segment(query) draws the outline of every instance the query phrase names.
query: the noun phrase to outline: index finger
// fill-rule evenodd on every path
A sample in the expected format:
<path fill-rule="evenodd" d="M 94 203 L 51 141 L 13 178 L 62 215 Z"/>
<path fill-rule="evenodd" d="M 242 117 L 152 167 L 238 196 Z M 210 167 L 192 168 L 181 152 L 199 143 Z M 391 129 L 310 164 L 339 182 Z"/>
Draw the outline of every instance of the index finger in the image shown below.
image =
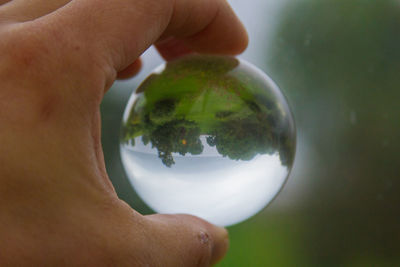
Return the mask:
<path fill-rule="evenodd" d="M 75 33 L 74 37 L 86 43 L 90 43 L 102 51 L 107 51 L 111 63 L 117 72 L 129 65 L 151 45 L 158 40 L 170 37 L 178 39 L 191 49 L 198 52 L 209 53 L 238 54 L 246 48 L 248 40 L 244 27 L 225 0 L 149 0 L 145 1 L 137 0 L 128 1 L 124 0 L 105 1 L 101 0 L 75 0 L 46 17 L 47 21 L 51 19 L 54 25 L 65 29 L 65 24 Z"/>

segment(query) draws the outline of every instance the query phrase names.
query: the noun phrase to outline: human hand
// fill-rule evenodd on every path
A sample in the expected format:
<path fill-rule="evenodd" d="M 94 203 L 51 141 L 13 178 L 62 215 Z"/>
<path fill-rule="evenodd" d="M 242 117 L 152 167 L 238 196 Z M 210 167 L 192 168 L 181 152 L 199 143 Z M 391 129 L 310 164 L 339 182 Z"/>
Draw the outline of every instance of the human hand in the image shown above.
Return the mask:
<path fill-rule="evenodd" d="M 216 262 L 225 254 L 228 244 L 227 232 L 196 217 L 185 215 L 161 215 L 141 216 L 118 198 L 106 174 L 100 139 L 100 119 L 99 106 L 105 92 L 117 78 L 128 78 L 140 69 L 139 55 L 154 43 L 164 58 L 170 59 L 189 51 L 230 54 L 240 53 L 247 46 L 247 36 L 243 27 L 224 0 L 129 0 L 51 0 L 0 0 L 0 241 L 0 266 L 207 266 Z"/>

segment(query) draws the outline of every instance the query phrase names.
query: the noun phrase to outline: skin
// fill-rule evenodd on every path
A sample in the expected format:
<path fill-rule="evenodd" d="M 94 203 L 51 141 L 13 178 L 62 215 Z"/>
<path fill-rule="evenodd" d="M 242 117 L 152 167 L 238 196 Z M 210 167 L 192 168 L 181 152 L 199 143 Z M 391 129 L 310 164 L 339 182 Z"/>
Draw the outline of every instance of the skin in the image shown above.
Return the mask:
<path fill-rule="evenodd" d="M 0 0 L 0 241 L 0 266 L 208 266 L 222 258 L 228 248 L 228 238 L 226 230 L 212 225 L 196 217 L 185 215 L 162 215 L 142 216 L 118 198 L 106 172 L 100 140 L 100 119 L 99 106 L 104 94 L 117 78 L 129 78 L 140 69 L 140 55 L 150 46 L 155 44 L 163 57 L 168 60 L 192 51 L 208 53 L 235 54 L 242 52 L 247 45 L 247 35 L 242 25 L 224 0 L 129 0 L 104 1 L 100 0 Z"/>

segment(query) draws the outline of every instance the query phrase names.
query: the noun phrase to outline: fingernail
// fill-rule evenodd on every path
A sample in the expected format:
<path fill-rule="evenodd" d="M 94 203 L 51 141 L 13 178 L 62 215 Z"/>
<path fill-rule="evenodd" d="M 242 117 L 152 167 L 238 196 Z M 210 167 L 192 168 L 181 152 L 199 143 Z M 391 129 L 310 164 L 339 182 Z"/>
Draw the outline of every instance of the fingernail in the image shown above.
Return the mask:
<path fill-rule="evenodd" d="M 211 264 L 215 264 L 223 258 L 227 252 L 229 247 L 229 238 L 228 231 L 224 228 L 216 226 L 215 225 L 214 236 L 214 241 L 211 260 Z"/>

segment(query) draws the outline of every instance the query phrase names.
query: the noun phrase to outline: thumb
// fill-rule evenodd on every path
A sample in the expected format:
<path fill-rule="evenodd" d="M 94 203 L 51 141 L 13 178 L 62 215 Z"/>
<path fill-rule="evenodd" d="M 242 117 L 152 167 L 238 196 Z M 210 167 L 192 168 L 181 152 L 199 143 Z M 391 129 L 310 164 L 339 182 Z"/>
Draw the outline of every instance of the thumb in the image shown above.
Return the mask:
<path fill-rule="evenodd" d="M 215 226 L 199 218 L 188 215 L 164 215 L 157 214 L 144 217 L 148 220 L 149 229 L 154 239 L 150 243 L 157 247 L 157 259 L 155 259 L 160 266 L 210 266 L 221 260 L 228 250 L 229 243 L 227 230 L 223 228 Z"/>

